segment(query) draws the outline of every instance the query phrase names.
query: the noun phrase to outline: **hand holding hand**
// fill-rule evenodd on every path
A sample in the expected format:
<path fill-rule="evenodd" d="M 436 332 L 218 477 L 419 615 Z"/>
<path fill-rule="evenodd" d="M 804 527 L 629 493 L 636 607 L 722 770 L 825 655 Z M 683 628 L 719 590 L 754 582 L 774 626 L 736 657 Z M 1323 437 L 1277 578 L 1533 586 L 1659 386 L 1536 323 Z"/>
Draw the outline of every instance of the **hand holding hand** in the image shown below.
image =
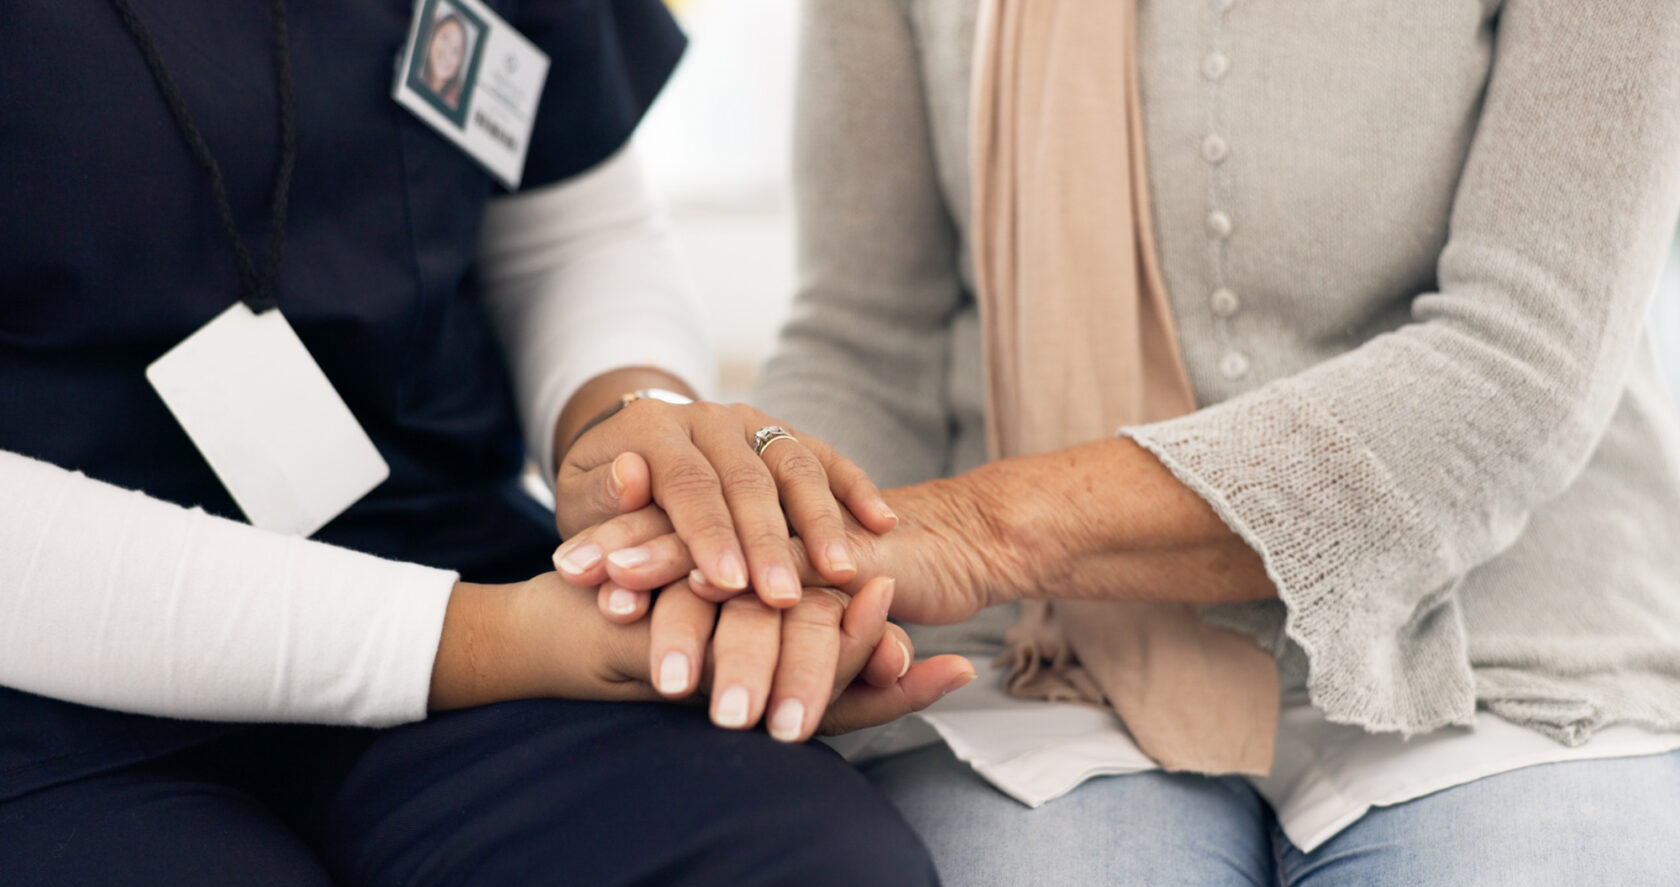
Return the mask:
<path fill-rule="evenodd" d="M 997 520 L 988 517 L 958 479 L 921 484 L 890 491 L 893 507 L 901 517 L 897 529 L 886 535 L 873 534 L 852 521 L 847 521 L 848 538 L 859 559 L 857 573 L 842 589 L 857 591 L 870 579 L 892 575 L 898 582 L 892 616 L 919 624 L 947 624 L 967 619 L 983 607 L 1013 599 L 1011 590 L 1031 585 L 1024 557 L 996 532 Z M 652 590 L 686 578 L 694 595 L 713 601 L 729 600 L 740 592 L 716 586 L 694 567 L 693 559 L 662 510 L 651 506 L 625 514 L 576 535 L 556 552 L 556 565 L 572 583 L 599 586 L 599 605 L 605 617 L 618 622 L 634 622 L 646 613 Z M 801 545 L 788 548 L 806 582 L 816 584 L 823 580 L 804 558 Z M 581 547 L 608 553 L 579 571 L 569 554 Z"/>
<path fill-rule="evenodd" d="M 712 686 L 712 717 L 721 726 L 742 729 L 755 725 L 770 706 L 772 733 L 785 741 L 802 741 L 818 729 L 836 733 L 885 722 L 924 707 L 974 678 L 973 666 L 961 657 L 941 656 L 913 666 L 908 639 L 885 619 L 892 583 L 873 582 L 854 599 L 835 591 L 813 591 L 792 608 L 780 612 L 745 594 L 722 606 L 696 598 L 679 586 L 663 596 L 655 619 L 628 625 L 611 624 L 596 613 L 594 591 L 570 585 L 549 573 L 527 582 L 501 586 L 459 583 L 450 601 L 432 680 L 431 705 L 440 710 L 512 699 L 550 697 L 629 700 L 681 698 Z"/>
<path fill-rule="evenodd" d="M 609 418 L 586 430 L 562 457 L 556 485 L 557 524 L 563 538 L 652 502 L 670 516 L 671 526 L 710 585 L 734 592 L 752 588 L 772 607 L 786 608 L 798 600 L 801 587 L 797 561 L 788 546 L 790 526 L 802 541 L 801 559 L 812 566 L 817 583 L 838 585 L 855 579 L 856 562 L 846 528 L 848 520 L 877 534 L 889 531 L 897 520 L 863 471 L 817 439 L 793 431 L 755 452 L 755 433 L 778 422 L 749 406 L 706 403 L 679 405 L 644 398 L 630 403 Z M 568 579 L 594 566 L 606 552 L 585 544 L 568 548 Z"/>

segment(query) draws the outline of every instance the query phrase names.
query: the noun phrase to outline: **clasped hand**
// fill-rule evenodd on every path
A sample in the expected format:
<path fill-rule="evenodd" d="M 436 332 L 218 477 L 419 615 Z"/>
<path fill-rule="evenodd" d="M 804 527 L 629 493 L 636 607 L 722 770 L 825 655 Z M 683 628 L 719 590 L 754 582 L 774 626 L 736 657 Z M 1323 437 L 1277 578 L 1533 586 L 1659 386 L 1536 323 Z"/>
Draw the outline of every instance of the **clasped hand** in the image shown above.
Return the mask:
<path fill-rule="evenodd" d="M 618 646 L 604 659 L 637 699 L 649 691 L 672 700 L 709 690 L 711 718 L 718 726 L 743 730 L 765 719 L 772 735 L 786 741 L 806 740 L 814 731 L 839 732 L 888 721 L 922 708 L 974 678 L 973 665 L 959 656 L 940 656 L 915 664 L 912 643 L 900 628 L 887 621 L 895 586 L 886 576 L 859 577 L 855 550 L 863 537 L 890 531 L 898 520 L 864 472 L 819 441 L 800 434 L 755 453 L 750 441 L 755 430 L 777 422 L 749 407 L 711 404 L 678 405 L 637 401 L 580 437 L 561 462 L 557 484 L 557 524 L 569 541 L 556 552 L 555 565 L 568 584 L 595 588 L 603 616 L 622 625 Z M 652 585 L 629 587 L 612 580 L 609 571 L 670 570 L 671 562 L 635 544 L 658 535 L 681 540 L 681 572 Z"/>

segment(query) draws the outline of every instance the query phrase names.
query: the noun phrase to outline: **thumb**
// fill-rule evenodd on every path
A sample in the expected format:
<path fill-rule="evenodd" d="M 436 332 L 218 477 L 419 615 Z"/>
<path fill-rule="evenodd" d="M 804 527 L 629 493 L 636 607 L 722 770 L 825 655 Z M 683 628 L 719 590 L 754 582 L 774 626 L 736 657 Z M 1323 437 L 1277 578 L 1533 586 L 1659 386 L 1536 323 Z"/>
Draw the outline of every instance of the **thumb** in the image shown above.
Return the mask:
<path fill-rule="evenodd" d="M 974 680 L 977 672 L 970 661 L 960 656 L 947 654 L 930 658 L 911 667 L 892 687 L 877 687 L 861 682 L 852 684 L 829 708 L 818 731 L 823 734 L 832 735 L 881 724 L 923 709 Z"/>
<path fill-rule="evenodd" d="M 651 504 L 651 474 L 645 459 L 636 452 L 621 453 L 611 462 L 586 471 L 570 472 L 562 469 L 555 488 L 557 522 L 563 537 L 567 538 L 582 530 Z"/>

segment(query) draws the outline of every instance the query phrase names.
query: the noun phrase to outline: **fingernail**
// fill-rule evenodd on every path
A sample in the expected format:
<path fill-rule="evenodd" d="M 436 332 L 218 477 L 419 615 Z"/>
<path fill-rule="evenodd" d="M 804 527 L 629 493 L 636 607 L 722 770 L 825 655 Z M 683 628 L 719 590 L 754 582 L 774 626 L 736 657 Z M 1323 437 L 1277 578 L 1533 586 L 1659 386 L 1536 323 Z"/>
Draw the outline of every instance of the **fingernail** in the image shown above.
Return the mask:
<path fill-rule="evenodd" d="M 744 563 L 740 557 L 733 553 L 726 553 L 718 561 L 717 566 L 718 572 L 717 581 L 711 584 L 726 590 L 736 591 L 746 588 L 748 581 Z"/>
<path fill-rule="evenodd" d="M 898 678 L 902 678 L 908 671 L 912 663 L 912 659 L 910 651 L 902 641 L 895 640 L 901 651 L 902 659 L 901 669 L 897 676 Z"/>
<path fill-rule="evenodd" d="M 890 616 L 890 612 L 896 588 L 896 580 L 890 578 L 886 580 L 886 587 L 881 599 L 881 608 L 882 616 L 886 617 Z"/>
<path fill-rule="evenodd" d="M 622 569 L 632 569 L 647 563 L 651 560 L 651 553 L 646 547 L 633 547 L 618 550 L 607 556 L 608 562 Z"/>
<path fill-rule="evenodd" d="M 896 522 L 899 518 L 896 514 L 886 503 L 884 499 L 878 500 L 877 506 L 881 515 L 888 519 Z"/>
<path fill-rule="evenodd" d="M 625 486 L 619 472 L 619 466 L 624 457 L 622 454 L 612 461 L 609 474 L 610 486 L 611 491 L 614 497 L 618 498 L 622 496 L 624 491 Z"/>
<path fill-rule="evenodd" d="M 690 573 L 688 578 L 692 587 L 706 587 L 710 589 L 711 585 L 700 570 L 694 568 Z"/>
<path fill-rule="evenodd" d="M 825 550 L 825 557 L 832 570 L 846 572 L 854 571 L 856 568 L 846 547 L 839 543 L 830 543 Z"/>
<path fill-rule="evenodd" d="M 805 708 L 801 700 L 789 698 L 779 704 L 770 720 L 769 731 L 773 738 L 783 742 L 796 742 L 802 730 Z"/>
<path fill-rule="evenodd" d="M 749 698 L 747 690 L 743 686 L 736 685 L 728 688 L 719 696 L 715 708 L 713 720 L 717 726 L 728 728 L 741 728 L 747 725 Z"/>
<path fill-rule="evenodd" d="M 778 566 L 770 568 L 766 576 L 767 586 L 765 590 L 769 600 L 784 602 L 796 601 L 800 598 L 802 589 L 793 573 L 787 567 Z"/>
<path fill-rule="evenodd" d="M 634 612 L 637 606 L 637 599 L 635 593 L 623 588 L 616 588 L 608 595 L 608 608 L 611 613 L 619 615 L 628 615 Z"/>
<path fill-rule="evenodd" d="M 958 690 L 972 682 L 978 676 L 974 673 L 970 672 L 964 674 L 953 680 L 944 687 L 941 692 L 941 696 L 947 695 Z"/>
<path fill-rule="evenodd" d="M 569 551 L 562 547 L 561 551 L 566 551 L 563 555 L 558 552 L 555 562 L 556 569 L 576 576 L 594 567 L 601 560 L 602 552 L 600 546 L 593 543 L 588 543 L 577 546 Z"/>
<path fill-rule="evenodd" d="M 662 659 L 658 681 L 658 687 L 661 693 L 672 696 L 684 694 L 688 689 L 689 675 L 689 658 L 681 651 L 671 651 Z"/>

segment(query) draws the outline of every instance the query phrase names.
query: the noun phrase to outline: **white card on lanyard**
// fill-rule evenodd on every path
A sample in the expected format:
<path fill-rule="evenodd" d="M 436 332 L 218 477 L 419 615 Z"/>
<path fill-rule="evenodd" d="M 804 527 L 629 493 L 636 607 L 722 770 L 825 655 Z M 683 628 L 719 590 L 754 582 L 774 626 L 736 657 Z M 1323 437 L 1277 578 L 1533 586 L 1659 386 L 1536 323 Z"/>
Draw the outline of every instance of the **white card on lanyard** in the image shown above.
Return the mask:
<path fill-rule="evenodd" d="M 308 537 L 384 481 L 390 468 L 278 309 L 256 314 L 241 301 L 178 344 L 146 369 L 147 378 L 253 525 L 278 532 Z"/>
<path fill-rule="evenodd" d="M 393 97 L 401 104 L 480 163 L 509 189 L 516 190 L 521 179 L 531 130 L 550 63 L 548 56 L 479 0 L 418 0 L 406 43 L 399 60 Z"/>

